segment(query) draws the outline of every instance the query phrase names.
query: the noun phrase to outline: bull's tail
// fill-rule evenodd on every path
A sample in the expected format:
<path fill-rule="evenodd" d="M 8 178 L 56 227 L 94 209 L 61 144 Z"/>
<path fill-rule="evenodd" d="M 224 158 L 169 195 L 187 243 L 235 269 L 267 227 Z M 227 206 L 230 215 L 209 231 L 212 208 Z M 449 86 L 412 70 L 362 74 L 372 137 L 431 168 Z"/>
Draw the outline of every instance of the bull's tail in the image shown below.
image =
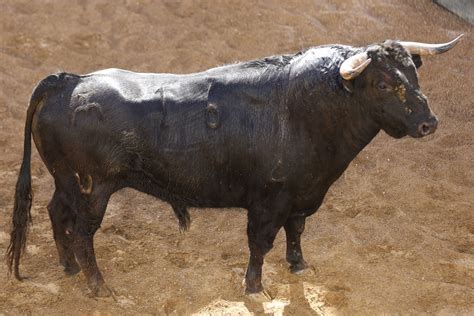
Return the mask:
<path fill-rule="evenodd" d="M 189 230 L 191 222 L 190 215 L 185 205 L 180 203 L 171 203 L 172 208 L 179 222 L 179 228 L 180 232 L 184 232 L 188 230 Z"/>
<path fill-rule="evenodd" d="M 31 152 L 31 141 L 32 123 L 33 117 L 38 106 L 46 95 L 47 91 L 58 86 L 59 83 L 62 82 L 65 74 L 61 74 L 55 75 L 51 75 L 42 80 L 35 89 L 32 94 L 27 112 L 27 116 L 25 124 L 24 137 L 24 149 L 23 158 L 16 186 L 14 201 L 14 206 L 12 218 L 12 226 L 10 236 L 10 243 L 7 249 L 7 263 L 10 274 L 14 269 L 14 274 L 17 279 L 21 280 L 19 269 L 20 257 L 25 248 L 28 225 L 31 221 L 32 190 L 31 185 L 31 170 L 30 166 Z"/>

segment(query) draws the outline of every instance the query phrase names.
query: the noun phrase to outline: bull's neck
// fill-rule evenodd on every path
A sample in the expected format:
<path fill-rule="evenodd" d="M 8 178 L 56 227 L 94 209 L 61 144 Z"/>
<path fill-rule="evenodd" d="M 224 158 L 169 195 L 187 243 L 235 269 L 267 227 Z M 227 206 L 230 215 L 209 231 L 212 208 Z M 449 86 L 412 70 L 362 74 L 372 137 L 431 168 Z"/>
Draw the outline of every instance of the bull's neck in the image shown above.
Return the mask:
<path fill-rule="evenodd" d="M 333 137 L 338 140 L 347 152 L 349 154 L 353 155 L 352 159 L 366 146 L 370 143 L 373 138 L 377 135 L 380 130 L 379 125 L 374 120 L 368 111 L 366 105 L 359 102 L 355 97 L 349 96 L 334 98 L 332 98 L 334 110 L 332 113 L 334 120 L 340 120 L 341 131 L 335 133 Z"/>
<path fill-rule="evenodd" d="M 323 145 L 328 153 L 335 161 L 343 165 L 349 163 L 377 134 L 380 130 L 378 125 L 367 110 L 366 105 L 362 104 L 357 98 L 340 91 L 335 92 L 330 89 L 321 91 L 303 96 L 307 100 L 300 100 L 298 109 L 302 121 L 306 129 L 314 140 L 318 147 Z"/>
<path fill-rule="evenodd" d="M 379 132 L 380 128 L 368 111 L 369 107 L 361 102 L 357 96 L 344 90 L 339 72 L 339 66 L 347 56 L 343 56 L 348 48 L 329 48 L 325 47 L 303 54 L 300 60 L 295 62 L 290 71 L 290 76 L 288 101 L 293 115 L 299 117 L 298 121 L 305 125 L 304 129 L 309 132 L 314 143 L 326 146 L 336 159 L 340 156 L 352 160 Z"/>

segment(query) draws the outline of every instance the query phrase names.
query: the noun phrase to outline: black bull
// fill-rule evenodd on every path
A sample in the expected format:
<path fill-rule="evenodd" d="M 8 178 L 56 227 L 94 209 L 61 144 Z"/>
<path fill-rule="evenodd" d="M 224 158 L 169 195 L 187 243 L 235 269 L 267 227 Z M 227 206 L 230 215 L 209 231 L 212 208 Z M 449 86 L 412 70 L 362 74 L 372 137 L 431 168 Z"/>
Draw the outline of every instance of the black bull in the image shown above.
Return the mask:
<path fill-rule="evenodd" d="M 382 130 L 397 138 L 405 136 L 420 137 L 434 132 L 437 122 L 418 86 L 416 68 L 420 66 L 423 52 L 390 40 L 383 43 L 360 48 L 338 45 L 316 47 L 293 55 L 278 56 L 220 67 L 196 74 L 184 75 L 135 73 L 116 69 L 105 70 L 85 75 L 62 73 L 50 76 L 41 81 L 33 93 L 27 113 L 23 162 L 16 188 L 11 241 L 8 250 L 8 266 L 19 280 L 19 259 L 25 244 L 32 199 L 30 173 L 31 133 L 41 157 L 55 181 L 55 191 L 48 208 L 60 262 L 70 274 L 82 270 L 93 295 L 110 295 L 96 262 L 93 246 L 93 237 L 103 218 L 110 195 L 127 186 L 169 202 L 179 220 L 180 229 L 188 229 L 190 221 L 187 207 L 238 207 L 248 210 L 248 238 L 250 257 L 246 275 L 246 289 L 249 294 L 262 291 L 261 274 L 264 255 L 271 249 L 277 232 L 284 226 L 287 239 L 287 259 L 293 272 L 306 268 L 299 241 L 307 218 L 318 209 L 329 187 L 342 173 L 357 154 Z M 433 48 L 435 52 L 442 52 L 448 49 Z"/>

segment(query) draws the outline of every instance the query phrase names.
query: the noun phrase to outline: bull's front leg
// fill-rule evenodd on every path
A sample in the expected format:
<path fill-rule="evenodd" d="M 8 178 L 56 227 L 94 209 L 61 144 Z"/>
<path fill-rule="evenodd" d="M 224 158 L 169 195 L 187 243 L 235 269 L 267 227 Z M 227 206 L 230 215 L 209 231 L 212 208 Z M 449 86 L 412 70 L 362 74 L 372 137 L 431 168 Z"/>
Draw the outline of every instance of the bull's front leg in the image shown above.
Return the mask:
<path fill-rule="evenodd" d="M 264 261 L 264 257 L 272 248 L 276 236 L 285 221 L 279 220 L 278 212 L 273 212 L 266 209 L 250 209 L 248 212 L 248 222 L 247 231 L 250 254 L 249 261 L 245 278 L 246 288 L 246 294 L 258 293 L 263 291 L 262 280 L 262 266 Z"/>
<path fill-rule="evenodd" d="M 307 264 L 303 258 L 301 246 L 301 235 L 305 228 L 305 217 L 301 216 L 288 218 L 284 226 L 286 234 L 287 247 L 286 254 L 286 258 L 290 266 L 291 272 L 296 273 L 303 270 L 307 268 Z"/>

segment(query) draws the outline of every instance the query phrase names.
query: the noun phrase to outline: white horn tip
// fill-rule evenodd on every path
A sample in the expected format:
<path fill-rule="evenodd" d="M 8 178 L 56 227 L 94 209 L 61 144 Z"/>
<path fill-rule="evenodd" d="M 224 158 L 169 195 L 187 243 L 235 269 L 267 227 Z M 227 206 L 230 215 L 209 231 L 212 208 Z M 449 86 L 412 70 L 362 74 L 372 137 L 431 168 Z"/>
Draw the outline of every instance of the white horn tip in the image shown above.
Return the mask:
<path fill-rule="evenodd" d="M 456 43 L 464 36 L 464 33 L 462 33 L 459 35 L 454 39 L 449 43 L 451 43 L 455 44 Z"/>

